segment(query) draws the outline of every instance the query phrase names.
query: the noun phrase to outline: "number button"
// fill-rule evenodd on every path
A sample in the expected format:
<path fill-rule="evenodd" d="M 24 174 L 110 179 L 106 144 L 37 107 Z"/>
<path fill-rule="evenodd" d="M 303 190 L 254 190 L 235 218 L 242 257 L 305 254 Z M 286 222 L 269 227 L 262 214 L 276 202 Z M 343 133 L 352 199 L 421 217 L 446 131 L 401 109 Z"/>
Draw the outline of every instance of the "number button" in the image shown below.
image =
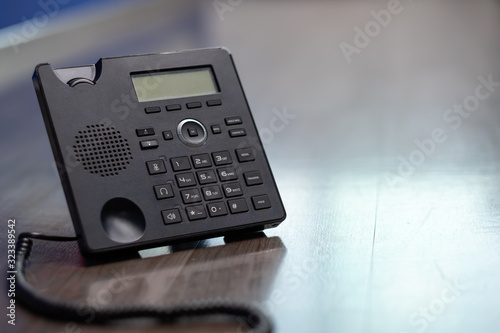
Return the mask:
<path fill-rule="evenodd" d="M 208 186 L 210 187 L 206 187 L 202 188 L 203 195 L 206 201 L 218 199 L 220 199 L 222 198 L 222 194 L 220 189 L 219 186 Z"/>
<path fill-rule="evenodd" d="M 232 162 L 231 156 L 229 152 L 230 151 L 220 151 L 222 152 L 218 152 L 212 153 L 212 155 L 213 159 L 216 166 L 224 165 L 233 163 Z"/>
<path fill-rule="evenodd" d="M 227 209 L 224 202 L 216 202 L 208 204 L 207 205 L 208 211 L 210 216 L 213 217 L 221 216 L 226 215 L 228 214 Z"/>
<path fill-rule="evenodd" d="M 236 173 L 236 170 L 232 167 L 224 167 L 226 168 L 221 168 L 217 169 L 218 174 L 221 181 L 223 182 L 225 181 L 236 180 L 238 177 Z"/>
<path fill-rule="evenodd" d="M 224 191 L 227 198 L 239 196 L 243 195 L 243 192 L 241 186 L 238 182 L 234 182 L 236 183 L 232 183 L 223 185 Z"/>
<path fill-rule="evenodd" d="M 181 196 L 182 194 L 183 201 L 185 204 L 192 203 L 200 202 L 202 200 L 201 197 L 200 193 L 198 189 L 188 189 L 190 190 L 185 190 L 181 191 Z"/>
<path fill-rule="evenodd" d="M 210 160 L 210 156 L 207 154 L 198 154 L 200 155 L 195 155 L 191 156 L 194 168 L 201 168 L 213 166 Z"/>
<path fill-rule="evenodd" d="M 216 175 L 215 177 L 215 172 L 212 170 L 208 170 L 206 171 L 198 171 L 197 174 L 199 183 L 202 185 L 213 183 L 217 182 Z"/>
<path fill-rule="evenodd" d="M 188 157 L 177 157 L 175 158 L 171 158 L 171 164 L 174 171 L 180 171 L 187 170 L 191 169 L 191 168 Z"/>
<path fill-rule="evenodd" d="M 181 174 L 176 174 L 176 180 L 179 187 L 180 188 L 192 186 L 196 185 L 196 181 L 193 173 L 183 173 Z"/>

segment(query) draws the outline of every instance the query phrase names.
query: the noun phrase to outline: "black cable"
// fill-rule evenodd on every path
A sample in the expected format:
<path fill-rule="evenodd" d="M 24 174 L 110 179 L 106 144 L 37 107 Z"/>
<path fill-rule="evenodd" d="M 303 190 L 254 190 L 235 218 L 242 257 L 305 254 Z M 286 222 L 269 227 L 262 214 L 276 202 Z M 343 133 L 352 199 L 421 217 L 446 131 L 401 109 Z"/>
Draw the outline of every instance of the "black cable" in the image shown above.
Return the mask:
<path fill-rule="evenodd" d="M 35 312 L 57 320 L 64 320 L 85 323 L 89 321 L 88 314 L 93 313 L 92 322 L 105 322 L 118 319 L 128 319 L 133 317 L 150 318 L 155 318 L 163 321 L 170 322 L 189 317 L 198 317 L 212 315 L 225 315 L 243 320 L 252 333 L 272 333 L 272 326 L 267 316 L 255 307 L 245 304 L 220 300 L 207 300 L 166 307 L 161 307 L 150 305 L 134 305 L 111 308 L 94 308 L 89 305 L 85 307 L 85 314 L 81 314 L 82 306 L 59 300 L 49 298 L 37 292 L 35 288 L 28 282 L 25 276 L 25 270 L 33 245 L 32 239 L 37 239 L 55 241 L 76 241 L 79 237 L 50 236 L 37 233 L 21 233 L 18 238 L 16 249 L 16 264 L 17 268 L 16 291 L 17 299 L 26 307 Z"/>

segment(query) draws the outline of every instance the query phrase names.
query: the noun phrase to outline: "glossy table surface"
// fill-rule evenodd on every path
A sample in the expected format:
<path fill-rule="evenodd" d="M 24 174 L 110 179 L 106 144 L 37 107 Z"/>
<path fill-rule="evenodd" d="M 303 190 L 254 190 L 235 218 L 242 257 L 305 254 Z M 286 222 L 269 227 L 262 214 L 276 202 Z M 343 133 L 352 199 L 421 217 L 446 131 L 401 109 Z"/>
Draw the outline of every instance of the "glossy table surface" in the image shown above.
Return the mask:
<path fill-rule="evenodd" d="M 246 240 L 231 241 L 220 238 L 141 252 L 143 258 L 85 267 L 76 243 L 37 242 L 28 271 L 29 280 L 44 294 L 68 300 L 104 306 L 127 303 L 175 303 L 184 300 L 219 297 L 254 302 L 271 316 L 277 332 L 498 332 L 500 309 L 500 105 L 500 3 L 485 1 L 404 1 L 389 10 L 387 1 L 303 1 L 244 1 L 221 13 L 209 2 L 186 9 L 195 13 L 168 30 L 168 21 L 152 32 L 135 32 L 127 43 L 108 41 L 79 54 L 38 60 L 66 66 L 95 62 L 101 56 L 168 51 L 180 47 L 226 46 L 232 52 L 289 217 L 278 227 Z M 16 219 L 16 232 L 29 231 L 70 235 L 74 233 L 31 82 L 30 69 L 11 84 L 4 85 L 0 93 L 1 205 L 0 252 L 6 258 L 7 220 Z M 5 314 L 0 322 L 1 332 L 38 332 L 163 331 L 166 327 L 175 332 L 223 332 L 241 329 L 233 324 L 196 322 L 177 325 L 77 326 L 45 319 L 18 307 L 15 327 L 7 324 Z M 176 34 L 189 28 L 190 39 L 175 40 Z M 7 307 L 5 287 L 0 304 Z M 6 272 L 6 259 L 2 259 L 0 266 Z M 118 281 L 124 288 L 109 288 Z"/>

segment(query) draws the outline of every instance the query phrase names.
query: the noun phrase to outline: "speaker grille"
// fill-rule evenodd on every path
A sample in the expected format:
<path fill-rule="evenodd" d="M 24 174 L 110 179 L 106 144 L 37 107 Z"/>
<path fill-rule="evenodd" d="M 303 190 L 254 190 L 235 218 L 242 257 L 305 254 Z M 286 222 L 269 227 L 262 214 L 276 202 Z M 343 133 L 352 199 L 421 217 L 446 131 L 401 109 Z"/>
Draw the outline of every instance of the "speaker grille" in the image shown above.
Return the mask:
<path fill-rule="evenodd" d="M 128 142 L 113 126 L 107 127 L 101 123 L 96 125 L 88 125 L 75 136 L 75 145 L 73 146 L 76 160 L 82 164 L 85 170 L 88 170 L 90 173 L 99 175 L 102 177 L 117 176 L 121 170 L 125 170 L 131 159 L 133 159 Z"/>

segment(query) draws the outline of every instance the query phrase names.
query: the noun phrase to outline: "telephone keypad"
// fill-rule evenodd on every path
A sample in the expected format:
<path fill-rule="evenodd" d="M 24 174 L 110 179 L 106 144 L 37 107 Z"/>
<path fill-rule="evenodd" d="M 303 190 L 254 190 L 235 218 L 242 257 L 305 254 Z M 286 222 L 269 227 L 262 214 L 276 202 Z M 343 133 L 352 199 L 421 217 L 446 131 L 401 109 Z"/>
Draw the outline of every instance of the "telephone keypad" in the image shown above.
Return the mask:
<path fill-rule="evenodd" d="M 170 158 L 171 166 L 175 173 L 174 178 L 179 192 L 175 195 L 175 190 L 170 184 L 154 186 L 157 199 L 171 199 L 178 195 L 182 198 L 182 203 L 186 205 L 185 210 L 188 220 L 192 221 L 223 216 L 230 214 L 238 214 L 248 212 L 252 208 L 256 211 L 271 208 L 271 203 L 267 194 L 263 194 L 245 197 L 245 187 L 237 180 L 241 178 L 247 187 L 253 187 L 264 183 L 260 171 L 256 170 L 239 173 L 237 166 L 233 164 L 233 155 L 241 163 L 250 163 L 255 160 L 255 151 L 250 146 L 233 150 L 233 152 L 223 151 Z M 165 215 L 165 212 L 172 213 L 170 209 L 162 212 L 165 223 L 170 224 L 175 214 Z M 179 172 L 189 170 L 193 167 L 196 169 L 201 168 L 208 168 L 194 172 Z M 163 162 L 162 159 L 149 162 Z M 212 168 L 219 165 L 224 165 L 221 167 Z M 164 216 L 171 216 L 170 220 Z"/>

